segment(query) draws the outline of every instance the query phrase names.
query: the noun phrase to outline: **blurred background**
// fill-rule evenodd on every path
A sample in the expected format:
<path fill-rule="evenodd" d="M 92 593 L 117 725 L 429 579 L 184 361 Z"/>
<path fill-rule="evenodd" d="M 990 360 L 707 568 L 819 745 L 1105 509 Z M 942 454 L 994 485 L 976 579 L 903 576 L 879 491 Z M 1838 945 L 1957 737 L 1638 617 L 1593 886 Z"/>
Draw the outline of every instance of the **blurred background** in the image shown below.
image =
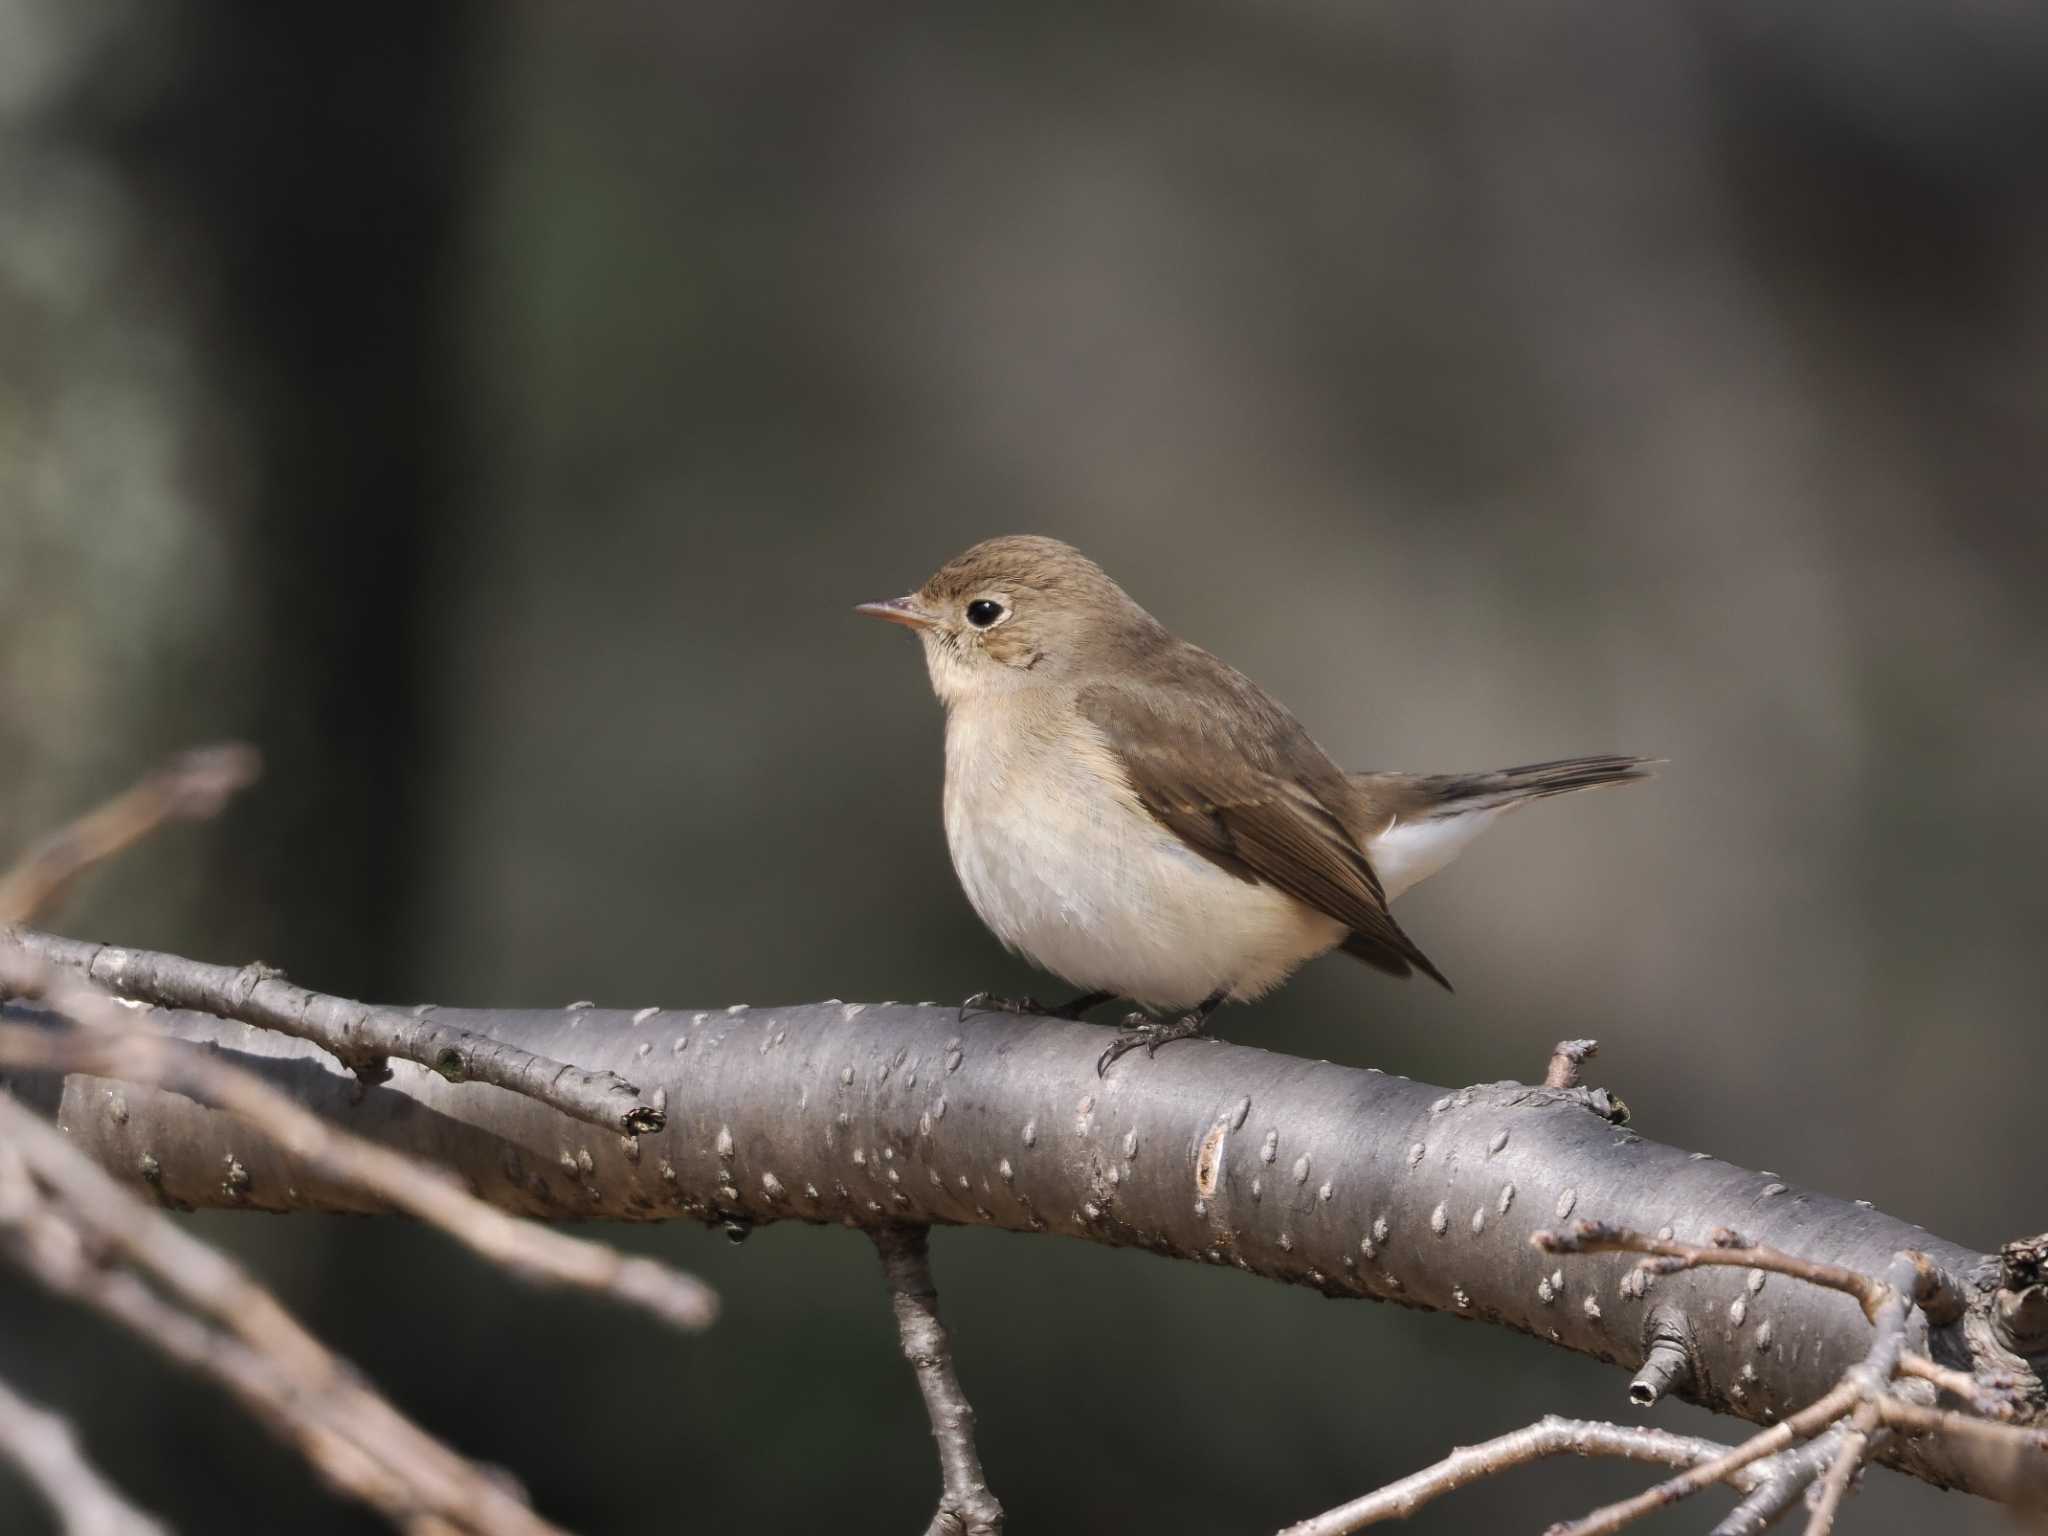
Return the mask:
<path fill-rule="evenodd" d="M 1556 1037 L 1589 1034 L 1645 1134 L 1766 1168 L 1984 1247 L 2044 1225 L 2039 1096 L 2048 752 L 2048 12 L 2008 3 L 1358 5 L 1331 0 L 1024 7 L 476 3 L 312 9 L 178 0 L 0 0 L 0 839 L 18 846 L 188 743 L 236 735 L 262 745 L 271 774 L 219 824 L 175 831 L 92 883 L 58 919 L 74 934 L 282 966 L 307 985 L 398 1001 L 704 1005 L 1032 990 L 956 892 L 938 816 L 941 723 L 910 639 L 851 616 L 987 534 L 1037 530 L 1080 543 L 1167 623 L 1258 677 L 1349 766 L 1442 771 L 1613 749 L 1669 756 L 1656 785 L 1533 809 L 1402 904 L 1403 922 L 1460 986 L 1452 998 L 1333 959 L 1220 1025 L 1226 1037 L 1455 1084 L 1536 1073 Z M 840 1230 L 765 1228 L 743 1247 L 683 1226 L 616 1234 L 708 1274 L 728 1312 L 702 1341 L 514 1283 L 400 1221 L 198 1218 L 429 1426 L 525 1478 L 545 1513 L 580 1529 L 921 1529 L 937 1472 L 867 1243 Z M 1619 1374 L 1524 1339 L 1077 1243 L 946 1231 L 934 1255 L 993 1478 L 1019 1532 L 1267 1531 L 1546 1411 L 1629 1417 Z M 70 1413 L 115 1478 L 187 1530 L 371 1531 L 214 1394 L 0 1272 L 0 1374 Z M 1432 1507 L 1416 1531 L 1526 1530 L 1642 1484 L 1641 1473 L 1577 1464 L 1527 1472 Z M 1990 1511 L 1881 1473 L 1849 1517 L 1858 1532 L 2002 1530 Z M 41 1509 L 0 1469 L 0 1533 L 45 1532 Z M 1732 1433 L 1674 1403 L 1655 1422 Z"/>

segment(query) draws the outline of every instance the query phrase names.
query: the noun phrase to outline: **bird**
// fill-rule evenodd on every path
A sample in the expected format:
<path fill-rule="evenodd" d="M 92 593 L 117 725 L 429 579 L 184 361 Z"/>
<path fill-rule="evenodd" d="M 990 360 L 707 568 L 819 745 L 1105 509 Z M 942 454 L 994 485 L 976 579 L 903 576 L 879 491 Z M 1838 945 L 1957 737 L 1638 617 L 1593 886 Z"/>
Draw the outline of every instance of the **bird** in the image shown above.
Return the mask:
<path fill-rule="evenodd" d="M 1080 550 L 1049 536 L 1005 535 L 974 544 L 907 596 L 857 605 L 856 612 L 909 628 L 919 637 L 932 688 L 945 711 L 944 825 L 953 867 L 972 908 L 1001 942 L 1083 992 L 1059 1007 L 978 992 L 962 1006 L 1075 1018 L 1118 997 L 1139 1005 L 1096 1064 L 1101 1075 L 1128 1052 L 1200 1035 L 1219 1006 L 1262 997 L 1310 960 L 1336 949 L 1396 978 L 1420 973 L 1450 991 L 1450 982 L 1392 917 L 1392 900 L 1450 863 L 1476 835 L 1506 813 L 1539 798 L 1644 779 L 1658 760 L 1621 754 L 1579 757 L 1471 774 L 1349 773 L 1338 766 L 1289 711 L 1242 673 L 1166 628 Z"/>

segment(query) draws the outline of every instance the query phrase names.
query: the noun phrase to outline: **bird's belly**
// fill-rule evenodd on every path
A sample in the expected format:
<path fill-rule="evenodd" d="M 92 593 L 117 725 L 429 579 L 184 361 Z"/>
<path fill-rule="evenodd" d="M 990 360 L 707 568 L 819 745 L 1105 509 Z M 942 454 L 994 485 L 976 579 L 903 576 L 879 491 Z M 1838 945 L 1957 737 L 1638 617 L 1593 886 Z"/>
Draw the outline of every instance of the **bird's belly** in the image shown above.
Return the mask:
<path fill-rule="evenodd" d="M 949 775 L 945 820 L 955 870 L 976 912 L 1003 942 L 1079 988 L 1102 990 L 1165 1008 L 1187 1008 L 1221 991 L 1238 1000 L 1257 996 L 1342 939 L 1344 926 L 1266 886 L 1240 880 L 1204 859 L 1150 817 L 1121 787 L 1087 781 L 1085 765 L 1036 774 L 980 775 L 970 791 Z"/>

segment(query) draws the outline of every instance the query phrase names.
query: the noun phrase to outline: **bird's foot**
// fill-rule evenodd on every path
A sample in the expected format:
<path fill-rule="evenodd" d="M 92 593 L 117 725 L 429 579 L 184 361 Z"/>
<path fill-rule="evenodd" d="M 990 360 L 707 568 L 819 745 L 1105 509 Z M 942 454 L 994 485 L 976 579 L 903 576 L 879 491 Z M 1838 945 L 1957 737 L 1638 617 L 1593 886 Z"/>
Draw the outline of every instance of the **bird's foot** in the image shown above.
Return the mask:
<path fill-rule="evenodd" d="M 1048 1005 L 1033 997 L 1010 998 L 997 996 L 987 992 L 977 992 L 963 1001 L 958 1016 L 963 1023 L 971 1011 L 980 1011 L 1077 1020 L 1088 1010 L 1110 999 L 1114 994 L 1103 992 L 1086 992 L 1061 1005 Z"/>
<path fill-rule="evenodd" d="M 1148 1056 L 1153 1056 L 1161 1045 L 1178 1040 L 1205 1036 L 1206 1012 L 1193 1012 L 1172 1020 L 1154 1020 L 1141 1013 L 1134 1013 L 1124 1018 L 1125 1030 L 1117 1035 L 1098 1060 L 1098 1077 L 1105 1075 L 1110 1066 L 1124 1055 L 1143 1046 Z"/>

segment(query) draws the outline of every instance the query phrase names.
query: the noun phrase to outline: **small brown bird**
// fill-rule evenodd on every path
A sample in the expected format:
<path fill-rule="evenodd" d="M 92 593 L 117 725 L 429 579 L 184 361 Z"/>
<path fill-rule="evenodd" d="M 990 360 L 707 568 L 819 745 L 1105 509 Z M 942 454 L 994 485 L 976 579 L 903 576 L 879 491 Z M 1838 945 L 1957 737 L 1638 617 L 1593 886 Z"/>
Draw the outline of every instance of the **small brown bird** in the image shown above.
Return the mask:
<path fill-rule="evenodd" d="M 1085 991 L 1060 1009 L 977 994 L 967 1005 L 1074 1017 L 1116 996 L 1182 1015 L 1165 1023 L 1134 1013 L 1098 1063 L 1100 1073 L 1127 1051 L 1197 1034 L 1222 1002 L 1253 1000 L 1334 947 L 1396 977 L 1419 970 L 1448 989 L 1450 984 L 1389 914 L 1390 900 L 1447 864 L 1498 815 L 1535 798 L 1646 778 L 1646 758 L 1599 755 L 1461 776 L 1344 772 L 1283 706 L 1213 655 L 1174 636 L 1079 551 L 1050 537 L 1012 536 L 986 540 L 948 562 L 914 594 L 856 609 L 917 631 L 935 692 L 947 711 L 944 820 L 955 870 L 977 914 L 1006 945 Z"/>

